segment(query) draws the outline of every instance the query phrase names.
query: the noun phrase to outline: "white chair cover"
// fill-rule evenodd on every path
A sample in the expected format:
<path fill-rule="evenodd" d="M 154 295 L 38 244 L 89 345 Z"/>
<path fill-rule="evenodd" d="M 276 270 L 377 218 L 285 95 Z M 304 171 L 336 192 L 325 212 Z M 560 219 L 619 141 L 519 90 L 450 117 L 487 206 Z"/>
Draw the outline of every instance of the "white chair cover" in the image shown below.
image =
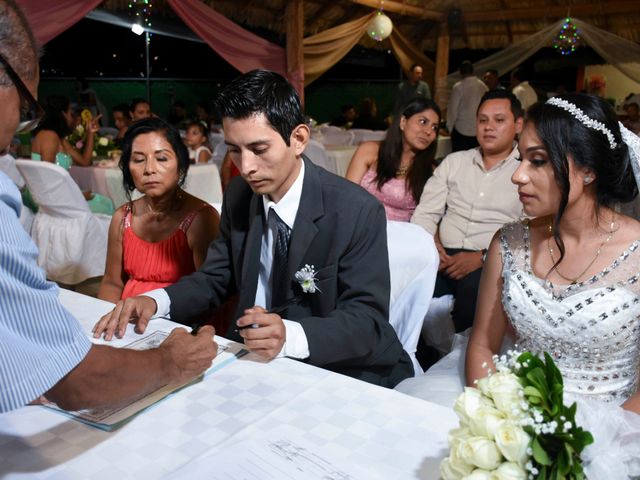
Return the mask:
<path fill-rule="evenodd" d="M 184 190 L 210 204 L 222 203 L 222 189 L 220 176 L 218 168 L 215 164 L 198 164 L 190 166 L 184 186 Z"/>
<path fill-rule="evenodd" d="M 388 246 L 391 277 L 390 310 L 390 323 L 394 328 L 405 350 L 413 360 L 415 375 L 419 375 L 423 372 L 415 356 L 418 341 L 421 331 L 424 318 L 429 308 L 434 289 L 439 261 L 438 253 L 432 236 L 420 226 L 406 222 L 388 221 L 387 226 Z"/>
<path fill-rule="evenodd" d="M 210 162 L 216 165 L 219 170 L 220 170 L 226 153 L 228 148 L 224 141 L 217 144 L 213 147 L 212 156 Z"/>
<path fill-rule="evenodd" d="M 352 145 L 358 145 L 363 142 L 368 141 L 382 141 L 386 136 L 386 131 L 380 131 L 365 129 L 351 129 L 350 132 L 352 132 L 354 136 L 352 143 Z"/>
<path fill-rule="evenodd" d="M 119 131 L 117 128 L 113 127 L 101 127 L 97 133 L 101 136 L 105 136 L 109 137 L 113 139 L 117 138 Z"/>
<path fill-rule="evenodd" d="M 16 160 L 16 166 L 24 178 L 33 197 L 39 206 L 32 228 L 31 235 L 39 250 L 38 264 L 46 270 L 48 278 L 58 282 L 74 285 L 92 277 L 103 275 L 105 265 L 107 245 L 107 235 L 111 217 L 106 215 L 92 214 L 80 190 L 65 169 L 51 163 L 28 160 Z"/>
<path fill-rule="evenodd" d="M 344 130 L 338 127 L 328 126 L 319 130 L 315 139 L 324 145 L 353 145 L 355 135 L 352 131 Z"/>
<path fill-rule="evenodd" d="M 337 174 L 337 171 L 335 158 L 329 157 L 323 145 L 316 140 L 310 139 L 304 151 L 304 153 L 313 163 L 322 167 L 332 173 Z"/>
<path fill-rule="evenodd" d="M 16 161 L 12 155 L 7 154 L 0 156 L 0 171 L 4 172 L 21 191 L 25 187 L 25 182 L 22 176 L 16 167 L 15 163 Z M 24 229 L 30 234 L 34 218 L 34 214 L 30 209 L 23 205 L 20 212 L 19 220 Z"/>

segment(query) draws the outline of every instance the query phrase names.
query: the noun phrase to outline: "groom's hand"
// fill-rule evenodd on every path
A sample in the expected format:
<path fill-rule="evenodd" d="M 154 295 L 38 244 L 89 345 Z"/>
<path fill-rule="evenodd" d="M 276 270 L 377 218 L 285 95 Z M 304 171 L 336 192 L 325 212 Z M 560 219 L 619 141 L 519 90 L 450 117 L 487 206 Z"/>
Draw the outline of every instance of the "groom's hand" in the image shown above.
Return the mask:
<path fill-rule="evenodd" d="M 244 316 L 238 319 L 236 323 L 244 340 L 245 346 L 251 351 L 264 358 L 269 360 L 275 358 L 282 350 L 286 337 L 286 329 L 281 317 L 276 314 L 270 314 L 263 307 L 255 306 L 244 311 Z"/>

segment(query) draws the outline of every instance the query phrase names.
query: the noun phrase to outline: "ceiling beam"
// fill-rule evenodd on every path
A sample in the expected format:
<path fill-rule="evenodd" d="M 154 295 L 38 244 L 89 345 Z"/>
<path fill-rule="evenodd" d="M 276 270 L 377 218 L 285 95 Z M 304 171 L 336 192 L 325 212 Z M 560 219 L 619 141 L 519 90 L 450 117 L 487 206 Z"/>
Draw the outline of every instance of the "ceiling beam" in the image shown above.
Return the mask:
<path fill-rule="evenodd" d="M 434 10 L 429 10 L 421 7 L 404 4 L 397 1 L 387 0 L 382 1 L 380 0 L 351 0 L 355 3 L 367 6 L 378 10 L 382 6 L 383 10 L 407 16 L 411 16 L 438 21 L 444 21 L 446 17 L 446 14 L 442 12 Z"/>
<path fill-rule="evenodd" d="M 623 0 L 619 1 L 612 1 L 584 4 L 575 4 L 560 6 L 549 6 L 543 7 L 512 9 L 495 11 L 472 11 L 474 12 L 463 11 L 463 20 L 467 22 L 489 22 L 519 20 L 528 20 L 536 18 L 556 17 L 561 18 L 569 13 L 573 16 L 605 16 L 614 14 L 635 13 L 640 13 L 640 3 L 636 0 Z"/>

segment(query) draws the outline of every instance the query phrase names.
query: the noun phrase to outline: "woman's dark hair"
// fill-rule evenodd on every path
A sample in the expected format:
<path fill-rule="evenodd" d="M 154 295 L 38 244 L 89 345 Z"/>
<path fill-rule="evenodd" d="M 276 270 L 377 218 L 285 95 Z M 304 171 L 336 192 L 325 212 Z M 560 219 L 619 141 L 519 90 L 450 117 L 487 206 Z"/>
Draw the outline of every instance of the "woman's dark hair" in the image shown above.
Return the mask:
<path fill-rule="evenodd" d="M 36 135 L 39 131 L 46 130 L 54 131 L 60 138 L 63 138 L 70 134 L 73 130 L 68 124 L 66 119 L 63 114 L 65 112 L 69 109 L 70 104 L 70 100 L 66 97 L 58 95 L 51 95 L 47 97 L 43 106 L 45 113 L 43 120 L 33 134 Z"/>
<path fill-rule="evenodd" d="M 380 145 L 377 162 L 377 188 L 381 189 L 384 184 L 395 177 L 400 166 L 403 149 L 403 134 L 400 128 L 401 117 L 408 119 L 414 115 L 427 110 L 433 110 L 441 119 L 441 110 L 433 100 L 419 97 L 410 101 L 401 114 L 396 117 L 388 130 L 385 138 Z M 436 137 L 429 147 L 417 153 L 406 176 L 406 183 L 416 203 L 420 200 L 425 184 L 432 174 L 435 155 L 437 148 L 437 133 Z"/>
<path fill-rule="evenodd" d="M 183 186 L 189 167 L 189 156 L 188 151 L 181 138 L 178 130 L 174 127 L 163 120 L 158 118 L 147 118 L 132 123 L 128 129 L 123 139 L 122 148 L 122 154 L 120 159 L 119 166 L 123 174 L 123 182 L 126 194 L 131 202 L 130 193 L 136 188 L 131 174 L 129 164 L 131 159 L 133 142 L 137 136 L 148 133 L 157 132 L 163 135 L 172 147 L 176 155 L 178 165 L 179 181 L 178 186 Z"/>
<path fill-rule="evenodd" d="M 600 122 L 612 133 L 617 146 L 613 149 L 606 134 L 601 131 L 590 128 L 581 121 L 572 113 L 560 107 L 547 103 L 534 104 L 527 112 L 526 123 L 532 123 L 546 150 L 553 169 L 556 183 L 561 193 L 560 205 L 554 219 L 553 232 L 560 251 L 560 257 L 556 265 L 560 263 L 565 253 L 564 245 L 560 237 L 558 226 L 567 205 L 570 187 L 568 155 L 572 156 L 575 166 L 589 169 L 595 173 L 594 185 L 596 190 L 596 216 L 600 206 L 611 206 L 617 202 L 629 202 L 637 196 L 638 189 L 633 172 L 627 144 L 623 141 L 615 112 L 605 100 L 597 96 L 573 93 L 556 97 L 567 101 L 574 105 L 592 120 Z"/>

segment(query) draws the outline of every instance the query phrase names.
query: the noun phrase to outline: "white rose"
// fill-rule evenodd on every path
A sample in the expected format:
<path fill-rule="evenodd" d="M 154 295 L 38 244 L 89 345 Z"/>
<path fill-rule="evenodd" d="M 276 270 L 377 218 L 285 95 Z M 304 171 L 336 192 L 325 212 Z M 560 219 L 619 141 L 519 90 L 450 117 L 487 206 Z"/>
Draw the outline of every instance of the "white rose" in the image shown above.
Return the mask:
<path fill-rule="evenodd" d="M 98 144 L 101 146 L 107 146 L 109 143 L 109 139 L 105 137 L 100 137 L 98 141 Z"/>
<path fill-rule="evenodd" d="M 462 425 L 465 426 L 469 425 L 470 419 L 474 417 L 477 410 L 480 406 L 493 407 L 493 402 L 488 398 L 481 394 L 480 390 L 470 387 L 465 387 L 465 391 L 458 397 L 454 405 L 454 410 L 460 419 Z"/>
<path fill-rule="evenodd" d="M 492 480 L 492 473 L 489 471 L 481 469 L 475 469 L 470 475 L 466 476 L 463 480 Z"/>
<path fill-rule="evenodd" d="M 462 460 L 465 462 L 486 470 L 492 470 L 498 467 L 502 461 L 502 456 L 494 442 L 483 437 L 471 437 L 471 438 L 461 441 L 457 449 Z"/>
<path fill-rule="evenodd" d="M 493 440 L 497 429 L 506 419 L 506 415 L 495 408 L 487 407 L 484 406 L 477 409 L 474 416 L 470 420 L 469 427 L 473 435 L 486 437 L 489 439 Z"/>
<path fill-rule="evenodd" d="M 97 155 L 97 153 L 94 149 L 92 152 L 92 157 L 96 157 Z"/>
<path fill-rule="evenodd" d="M 489 393 L 495 404 L 496 408 L 505 413 L 511 415 L 514 408 L 519 408 L 519 405 L 523 398 L 521 395 L 523 389 L 516 376 L 510 373 L 497 372 L 489 377 L 487 388 Z"/>
<path fill-rule="evenodd" d="M 466 440 L 461 439 L 452 447 L 450 451 L 449 462 L 449 466 L 452 471 L 463 477 L 470 474 L 474 470 L 475 466 L 466 461 L 462 456 L 461 451 L 461 444 Z"/>
<path fill-rule="evenodd" d="M 84 134 L 84 128 L 82 124 L 80 124 L 76 126 L 76 130 L 80 136 Z"/>
<path fill-rule="evenodd" d="M 493 480 L 527 480 L 527 473 L 522 467 L 515 463 L 511 462 L 505 462 L 498 467 L 498 469 L 493 472 Z"/>
<path fill-rule="evenodd" d="M 458 443 L 462 440 L 471 436 L 472 436 L 471 429 L 464 427 L 454 429 L 450 430 L 448 436 L 449 445 L 452 449 Z"/>
<path fill-rule="evenodd" d="M 527 449 L 531 440 L 529 435 L 518 425 L 510 421 L 506 421 L 496 431 L 495 441 L 498 448 L 507 460 L 523 465 L 528 461 Z"/>
<path fill-rule="evenodd" d="M 479 390 L 485 395 L 490 397 L 490 395 L 488 387 L 489 377 L 487 376 L 477 380 L 476 387 Z"/>
<path fill-rule="evenodd" d="M 450 458 L 444 458 L 440 464 L 440 475 L 443 480 L 460 480 L 464 477 L 455 470 L 451 468 Z"/>

